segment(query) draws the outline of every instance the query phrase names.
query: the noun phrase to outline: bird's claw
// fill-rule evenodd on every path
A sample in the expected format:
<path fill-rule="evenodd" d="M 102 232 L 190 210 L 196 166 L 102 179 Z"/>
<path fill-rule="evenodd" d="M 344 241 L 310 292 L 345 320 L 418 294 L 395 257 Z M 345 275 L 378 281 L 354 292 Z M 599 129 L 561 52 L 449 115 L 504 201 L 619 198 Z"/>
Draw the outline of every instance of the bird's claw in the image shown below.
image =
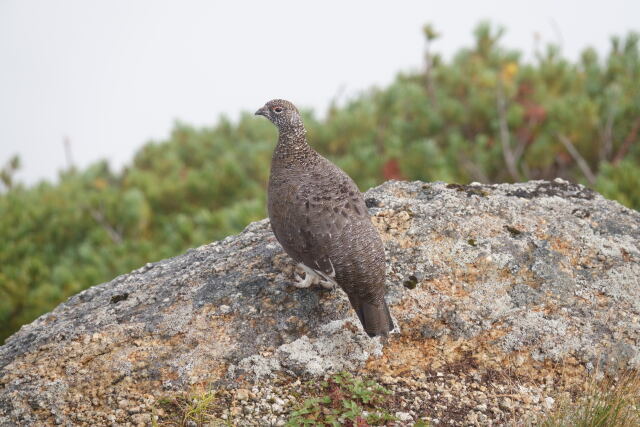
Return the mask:
<path fill-rule="evenodd" d="M 305 275 L 304 279 L 299 275 L 296 272 L 295 277 L 296 281 L 294 282 L 294 286 L 298 288 L 306 288 L 310 287 L 313 283 L 314 281 L 310 274 L 305 273 Z"/>

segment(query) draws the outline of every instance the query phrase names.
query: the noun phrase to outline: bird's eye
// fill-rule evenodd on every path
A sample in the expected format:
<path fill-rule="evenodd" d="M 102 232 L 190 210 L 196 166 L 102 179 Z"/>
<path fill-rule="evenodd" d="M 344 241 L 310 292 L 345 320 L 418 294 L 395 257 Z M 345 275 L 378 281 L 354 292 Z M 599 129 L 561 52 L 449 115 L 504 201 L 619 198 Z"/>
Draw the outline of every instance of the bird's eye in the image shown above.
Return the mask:
<path fill-rule="evenodd" d="M 281 113 L 283 110 L 283 108 L 281 107 L 275 107 L 273 111 L 277 113 Z"/>

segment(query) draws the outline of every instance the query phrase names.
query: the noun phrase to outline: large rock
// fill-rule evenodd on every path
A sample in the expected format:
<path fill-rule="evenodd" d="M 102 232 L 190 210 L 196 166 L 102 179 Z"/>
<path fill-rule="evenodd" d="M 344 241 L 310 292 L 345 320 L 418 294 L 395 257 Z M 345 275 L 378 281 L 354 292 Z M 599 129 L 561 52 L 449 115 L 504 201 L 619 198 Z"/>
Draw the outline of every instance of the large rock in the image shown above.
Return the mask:
<path fill-rule="evenodd" d="M 385 384 L 409 384 L 407 393 L 420 396 L 399 415 L 408 422 L 424 416 L 455 424 L 497 422 L 519 414 L 513 407 L 549 407 L 554 402 L 550 395 L 559 385 L 579 382 L 588 371 L 640 368 L 640 214 L 583 187 L 558 180 L 551 182 L 534 181 L 522 184 L 458 186 L 441 183 L 389 182 L 366 193 L 365 198 L 386 246 L 388 299 L 400 331 L 385 344 L 365 336 L 342 291 L 324 291 L 319 288 L 299 289 L 292 287 L 293 264 L 272 235 L 267 219 L 250 225 L 242 233 L 147 266 L 81 292 L 10 337 L 0 349 L 0 425 L 100 425 L 149 424 L 152 405 L 161 395 L 197 386 L 234 387 L 259 380 L 259 387 L 271 389 L 275 377 L 315 377 L 343 370 L 373 375 Z M 258 409 L 245 422 L 265 420 Z"/>

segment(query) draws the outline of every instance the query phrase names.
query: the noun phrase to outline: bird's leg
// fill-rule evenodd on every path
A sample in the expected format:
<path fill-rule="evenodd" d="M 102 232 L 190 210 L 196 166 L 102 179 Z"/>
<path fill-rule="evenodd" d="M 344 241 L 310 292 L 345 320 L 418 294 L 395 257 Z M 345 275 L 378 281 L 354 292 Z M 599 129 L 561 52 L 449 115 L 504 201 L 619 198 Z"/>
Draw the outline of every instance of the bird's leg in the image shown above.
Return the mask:
<path fill-rule="evenodd" d="M 337 287 L 337 283 L 335 279 L 335 269 L 333 264 L 330 258 L 328 260 L 330 264 L 332 269 L 331 273 L 327 273 L 319 271 L 320 279 L 320 283 L 323 288 L 333 290 Z"/>
<path fill-rule="evenodd" d="M 336 280 L 331 279 L 331 278 L 324 275 L 319 276 L 319 284 L 325 289 L 331 290 L 335 289 L 337 285 L 335 281 Z"/>

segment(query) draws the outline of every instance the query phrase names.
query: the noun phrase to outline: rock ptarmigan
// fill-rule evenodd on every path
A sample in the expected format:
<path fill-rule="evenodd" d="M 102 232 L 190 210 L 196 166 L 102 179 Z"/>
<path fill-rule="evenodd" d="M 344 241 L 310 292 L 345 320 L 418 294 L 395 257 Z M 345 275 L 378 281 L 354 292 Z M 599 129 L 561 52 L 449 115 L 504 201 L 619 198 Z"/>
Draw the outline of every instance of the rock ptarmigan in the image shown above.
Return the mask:
<path fill-rule="evenodd" d="M 285 100 L 277 99 L 268 102 L 254 114 L 267 117 L 279 130 L 278 142 L 273 153 L 268 189 L 268 209 L 272 230 L 287 254 L 295 260 L 303 271 L 304 278 L 299 276 L 296 286 L 305 287 L 317 282 L 330 286 L 339 285 L 346 293 L 364 329 L 369 336 L 386 336 L 394 327 L 385 298 L 385 256 L 382 241 L 369 216 L 363 196 L 352 179 L 347 174 L 308 145 L 306 138 L 306 130 L 298 110 L 293 104 Z"/>

